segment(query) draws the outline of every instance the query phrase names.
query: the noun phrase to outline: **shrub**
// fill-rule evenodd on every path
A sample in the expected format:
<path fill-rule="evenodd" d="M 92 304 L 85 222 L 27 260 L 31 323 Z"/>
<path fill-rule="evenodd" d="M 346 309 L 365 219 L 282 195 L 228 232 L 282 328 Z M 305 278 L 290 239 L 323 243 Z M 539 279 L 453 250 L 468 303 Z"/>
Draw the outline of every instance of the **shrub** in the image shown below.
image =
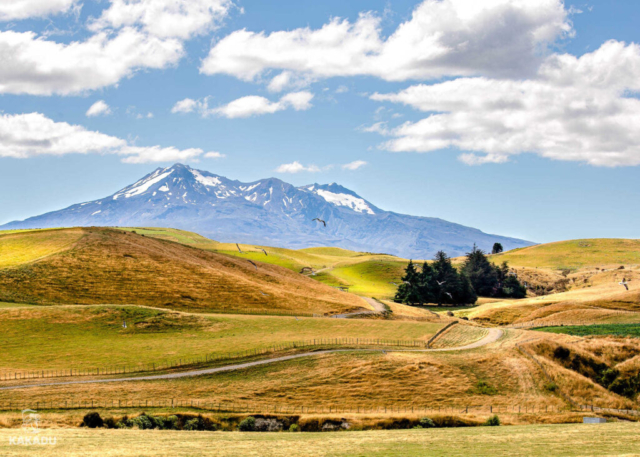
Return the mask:
<path fill-rule="evenodd" d="M 420 418 L 419 425 L 422 428 L 434 428 L 435 426 L 435 424 L 431 418 L 426 417 L 421 419 Z"/>
<path fill-rule="evenodd" d="M 500 426 L 501 424 L 499 417 L 497 415 L 493 415 L 488 419 L 487 420 L 485 423 L 486 426 Z"/>
<path fill-rule="evenodd" d="M 565 360 L 571 355 L 571 351 L 569 349 L 565 348 L 562 346 L 558 346 L 554 351 L 554 356 L 556 359 Z"/>
<path fill-rule="evenodd" d="M 104 423 L 103 420 L 98 412 L 92 412 L 85 415 L 83 421 L 83 425 L 89 428 L 94 428 L 103 427 Z"/>
<path fill-rule="evenodd" d="M 255 429 L 255 418 L 253 417 L 248 417 L 243 420 L 240 423 L 238 427 L 240 431 L 254 431 Z"/>
<path fill-rule="evenodd" d="M 177 430 L 178 428 L 178 423 L 179 421 L 177 416 L 173 415 L 165 418 L 164 418 L 163 422 L 163 426 L 162 428 L 166 430 Z"/>
<path fill-rule="evenodd" d="M 135 418 L 130 421 L 131 422 L 131 426 L 135 426 L 141 430 L 153 429 L 154 428 L 154 424 L 152 421 L 150 417 L 145 414 L 142 414 L 142 415 Z"/>
<path fill-rule="evenodd" d="M 297 423 L 296 425 L 295 423 L 293 424 L 291 424 L 290 428 L 289 426 L 289 431 L 292 432 L 297 432 L 301 429 L 300 428 Z"/>
<path fill-rule="evenodd" d="M 483 395 L 493 395 L 497 394 L 497 390 L 484 381 L 478 381 L 476 385 L 478 392 L 479 393 Z"/>
<path fill-rule="evenodd" d="M 202 428 L 201 423 L 199 418 L 189 419 L 185 424 L 184 423 L 183 430 L 191 431 L 202 430 Z"/>
<path fill-rule="evenodd" d="M 116 420 L 112 417 L 111 417 L 104 419 L 104 426 L 110 429 L 114 429 L 117 428 L 117 424 Z"/>
<path fill-rule="evenodd" d="M 550 392 L 555 392 L 558 388 L 557 384 L 554 382 L 550 382 L 545 385 L 545 389 Z"/>

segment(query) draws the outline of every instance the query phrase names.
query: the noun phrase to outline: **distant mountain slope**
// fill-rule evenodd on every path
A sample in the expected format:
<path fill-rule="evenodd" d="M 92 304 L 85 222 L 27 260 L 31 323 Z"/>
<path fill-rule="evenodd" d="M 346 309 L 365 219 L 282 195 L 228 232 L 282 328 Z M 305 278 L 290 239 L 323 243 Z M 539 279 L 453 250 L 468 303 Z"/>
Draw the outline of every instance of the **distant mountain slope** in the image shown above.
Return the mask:
<path fill-rule="evenodd" d="M 490 250 L 494 242 L 500 242 L 506 250 L 533 245 L 528 241 L 487 234 L 478 230 L 435 218 L 409 216 L 381 210 L 352 191 L 337 184 L 295 187 L 278 179 L 271 178 L 249 183 L 244 183 L 177 164 L 171 167 L 157 169 L 137 182 L 103 199 L 74 205 L 68 208 L 4 225 L 0 229 L 67 227 L 74 226 L 135 226 L 172 227 L 196 232 L 219 241 L 252 243 L 297 249 L 315 246 L 332 246 L 361 251 L 383 252 L 408 258 L 430 258 L 440 249 L 452 256 L 463 255 L 475 243 L 483 249 Z M 313 220 L 315 217 L 326 221 L 327 226 Z"/>
<path fill-rule="evenodd" d="M 354 295 L 340 291 L 282 267 L 256 262 L 110 228 L 82 228 L 0 235 L 0 253 L 7 246 L 22 244 L 48 244 L 48 238 L 69 234 L 71 241 L 62 250 L 36 260 L 28 259 L 0 269 L 0 302 L 87 304 L 132 304 L 191 310 L 248 309 L 335 314 L 367 307 L 366 303 Z"/>

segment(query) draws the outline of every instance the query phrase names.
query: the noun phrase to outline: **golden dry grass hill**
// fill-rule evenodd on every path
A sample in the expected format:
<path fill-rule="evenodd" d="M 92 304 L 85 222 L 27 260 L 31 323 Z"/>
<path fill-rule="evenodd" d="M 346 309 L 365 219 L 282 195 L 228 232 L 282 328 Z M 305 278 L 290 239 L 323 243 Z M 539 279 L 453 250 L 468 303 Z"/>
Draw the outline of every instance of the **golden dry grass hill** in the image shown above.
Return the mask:
<path fill-rule="evenodd" d="M 227 255 L 135 233 L 105 228 L 78 228 L 72 229 L 19 232 L 0 235 L 0 301 L 42 304 L 133 304 L 178 309 L 198 309 L 205 310 L 228 309 L 255 309 L 315 313 L 338 313 L 370 308 L 365 302 L 356 296 L 338 290 L 282 267 Z"/>

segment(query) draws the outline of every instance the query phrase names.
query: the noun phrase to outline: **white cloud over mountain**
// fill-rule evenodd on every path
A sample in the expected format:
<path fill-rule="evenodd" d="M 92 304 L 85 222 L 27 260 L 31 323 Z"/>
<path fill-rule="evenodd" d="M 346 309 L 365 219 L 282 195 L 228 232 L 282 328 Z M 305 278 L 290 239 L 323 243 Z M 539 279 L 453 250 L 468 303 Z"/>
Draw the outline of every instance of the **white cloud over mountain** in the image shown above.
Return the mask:
<path fill-rule="evenodd" d="M 6 157 L 22 159 L 39 156 L 60 156 L 70 154 L 115 154 L 123 156 L 123 163 L 144 163 L 188 160 L 197 158 L 204 154 L 203 150 L 195 148 L 180 150 L 174 147 L 162 147 L 158 146 L 144 147 L 132 145 L 125 140 L 64 122 L 56 122 L 40 113 L 29 113 L 16 115 L 0 114 L 0 157 Z"/>
<path fill-rule="evenodd" d="M 200 100 L 195 100 L 187 98 L 176 103 L 170 112 L 184 114 L 186 113 L 197 112 L 204 117 L 215 115 L 231 119 L 238 118 L 245 118 L 258 115 L 271 114 L 291 108 L 297 111 L 309 110 L 312 106 L 311 102 L 315 95 L 306 91 L 300 92 L 294 92 L 284 95 L 277 101 L 273 101 L 261 96 L 248 96 L 242 97 L 224 105 L 212 108 L 209 107 L 209 99 L 205 98 Z"/>
<path fill-rule="evenodd" d="M 380 123 L 368 129 L 392 138 L 381 146 L 389 151 L 426 152 L 452 147 L 467 152 L 459 157 L 464 163 L 473 164 L 506 162 L 511 155 L 530 152 L 550 159 L 585 162 L 597 166 L 640 165 L 640 100 L 632 95 L 640 90 L 640 46 L 610 41 L 594 52 L 586 54 L 579 58 L 567 54 L 550 56 L 543 64 L 534 78 L 523 80 L 494 79 L 482 77 L 457 79 L 432 85 L 415 85 L 397 93 L 371 95 L 372 100 L 402 103 L 431 114 L 417 122 L 408 122 L 391 129 Z"/>
<path fill-rule="evenodd" d="M 394 33 L 386 39 L 381 33 L 381 18 L 371 13 L 363 13 L 354 23 L 340 19 L 334 19 L 319 29 L 301 28 L 288 31 L 277 31 L 269 34 L 240 30 L 230 34 L 214 44 L 201 67 L 201 72 L 209 75 L 228 74 L 246 81 L 259 81 L 269 76 L 270 71 L 278 70 L 283 71 L 271 79 L 270 90 L 281 90 L 297 84 L 330 77 L 368 75 L 391 81 L 422 80 L 448 76 L 467 76 L 481 74 L 496 76 L 519 76 L 535 73 L 547 46 L 562 36 L 573 32 L 562 0 L 486 0 L 481 2 L 474 0 L 425 0 L 414 10 L 411 19 L 399 25 Z"/>

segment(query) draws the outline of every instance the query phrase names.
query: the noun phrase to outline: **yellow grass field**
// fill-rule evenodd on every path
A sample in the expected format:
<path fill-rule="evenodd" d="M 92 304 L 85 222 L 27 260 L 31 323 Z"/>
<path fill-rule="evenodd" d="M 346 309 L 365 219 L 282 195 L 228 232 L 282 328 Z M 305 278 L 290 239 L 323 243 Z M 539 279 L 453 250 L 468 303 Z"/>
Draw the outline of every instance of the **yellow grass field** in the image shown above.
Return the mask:
<path fill-rule="evenodd" d="M 426 430 L 354 431 L 331 433 L 263 433 L 113 430 L 63 429 L 44 430 L 40 435 L 46 438 L 56 438 L 56 446 L 11 446 L 10 440 L 17 430 L 8 429 L 0 430 L 0 454 L 8 457 L 33 455 L 57 457 L 61 455 L 72 457 L 116 455 L 125 457 L 170 455 L 180 457 L 199 455 L 208 456 L 262 456 L 266 457 L 303 455 L 312 457 L 359 456 L 470 456 L 584 456 L 637 455 L 640 447 L 640 424 L 618 422 L 598 425 L 577 424 L 430 429 Z"/>

